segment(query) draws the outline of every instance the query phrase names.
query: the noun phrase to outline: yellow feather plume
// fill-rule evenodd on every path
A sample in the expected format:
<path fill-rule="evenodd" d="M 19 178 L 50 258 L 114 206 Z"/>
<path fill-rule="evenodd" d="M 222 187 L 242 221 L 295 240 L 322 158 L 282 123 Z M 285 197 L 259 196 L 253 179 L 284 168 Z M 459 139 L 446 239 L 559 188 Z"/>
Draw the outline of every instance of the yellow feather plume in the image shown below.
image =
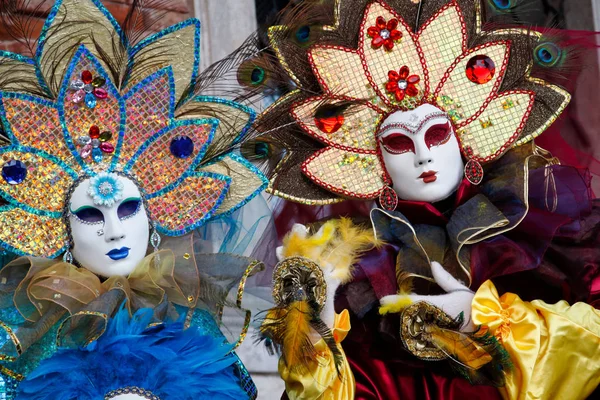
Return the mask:
<path fill-rule="evenodd" d="M 441 328 L 432 324 L 427 326 L 427 330 L 431 335 L 431 339 L 434 344 L 448 355 L 456 360 L 461 364 L 476 371 L 493 360 L 493 358 L 487 350 L 466 334 L 457 331 Z"/>
<path fill-rule="evenodd" d="M 393 297 L 393 302 L 389 302 L 383 305 L 379 309 L 379 315 L 385 315 L 389 313 L 399 313 L 403 311 L 407 307 L 413 303 L 409 296 L 404 294 L 400 294 Z"/>
<path fill-rule="evenodd" d="M 361 254 L 375 247 L 381 246 L 382 242 L 377 240 L 374 235 L 372 229 L 362 227 L 353 223 L 348 217 L 335 220 L 331 220 L 325 223 L 315 235 L 306 235 L 293 231 L 283 239 L 283 257 L 301 256 L 311 259 L 321 266 L 331 265 L 334 269 L 332 277 L 339 279 L 343 283 L 349 281 L 352 275 L 352 267 L 358 260 Z"/>

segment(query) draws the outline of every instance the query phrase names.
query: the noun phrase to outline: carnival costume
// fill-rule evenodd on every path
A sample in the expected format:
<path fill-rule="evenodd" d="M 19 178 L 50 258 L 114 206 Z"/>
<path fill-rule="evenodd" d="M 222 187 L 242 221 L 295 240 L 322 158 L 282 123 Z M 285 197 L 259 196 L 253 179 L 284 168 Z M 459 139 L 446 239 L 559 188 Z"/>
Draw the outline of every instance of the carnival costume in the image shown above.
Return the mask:
<path fill-rule="evenodd" d="M 590 301 L 590 287 L 600 268 L 600 208 L 590 189 L 590 174 L 584 169 L 560 165 L 560 161 L 533 142 L 558 119 L 571 99 L 564 73 L 570 50 L 563 33 L 522 28 L 505 23 L 519 2 L 464 0 L 342 0 L 331 2 L 312 2 L 294 7 L 267 34 L 272 52 L 254 60 L 254 69 L 267 71 L 265 85 L 285 75 L 295 84 L 257 119 L 256 129 L 264 133 L 245 148 L 248 153 L 267 162 L 271 179 L 268 191 L 285 199 L 313 206 L 334 204 L 344 200 L 378 200 L 381 206 L 368 212 L 376 240 L 385 243 L 359 258 L 351 280 L 337 291 L 336 310 L 349 313 L 353 327 L 341 345 L 354 377 L 340 376 L 341 382 L 355 381 L 356 399 L 537 398 L 586 398 L 599 385 L 597 355 L 600 344 L 600 314 L 586 303 L 548 305 L 543 302 Z M 290 374 L 283 371 L 290 399 L 347 399 L 348 388 L 333 387 L 329 379 L 319 380 L 331 366 Z M 282 354 L 289 352 L 281 335 L 279 342 Z M 297 214 L 281 214 L 281 219 L 293 221 Z M 572 360 L 580 360 L 581 369 L 570 369 Z M 407 169 L 422 174 L 407 178 Z M 410 164 L 397 161 L 409 154 Z M 274 276 L 275 294 L 281 277 Z M 429 189 L 437 186 L 444 188 L 441 194 Z M 340 328 L 332 319 L 329 329 Z"/>
<path fill-rule="evenodd" d="M 81 347 L 98 340 L 122 304 L 131 315 L 141 308 L 152 308 L 155 322 L 184 317 L 184 326 L 214 337 L 214 342 L 226 342 L 214 319 L 229 302 L 225 300 L 230 288 L 238 288 L 237 308 L 241 303 L 245 280 L 260 264 L 247 258 L 228 254 L 202 254 L 193 231 L 211 221 L 231 215 L 263 190 L 267 180 L 258 170 L 236 152 L 236 146 L 245 139 L 256 113 L 241 103 L 201 94 L 205 76 L 199 72 L 200 22 L 192 18 L 144 39 L 141 34 L 149 27 L 140 22 L 144 7 L 135 1 L 122 27 L 97 0 L 82 1 L 58 0 L 51 9 L 32 57 L 0 51 L 0 117 L 4 142 L 0 148 L 0 195 L 6 203 L 0 209 L 0 248 L 20 256 L 0 270 L 0 324 L 5 333 L 0 344 L 3 378 L 11 390 L 59 347 Z M 137 223 L 129 244 L 85 262 L 95 243 L 123 243 L 125 231 L 114 231 L 133 221 Z M 237 358 L 226 373 L 251 398 L 256 398 L 256 389 L 244 367 Z M 92 271 L 86 263 L 113 266 L 132 258 L 135 251 L 140 260 L 124 273 Z M 3 18 L 19 20 L 18 2 L 3 2 Z M 73 210 L 76 197 L 86 205 Z M 92 241 L 91 249 L 77 248 Z M 126 199 L 128 190 L 136 195 Z"/>

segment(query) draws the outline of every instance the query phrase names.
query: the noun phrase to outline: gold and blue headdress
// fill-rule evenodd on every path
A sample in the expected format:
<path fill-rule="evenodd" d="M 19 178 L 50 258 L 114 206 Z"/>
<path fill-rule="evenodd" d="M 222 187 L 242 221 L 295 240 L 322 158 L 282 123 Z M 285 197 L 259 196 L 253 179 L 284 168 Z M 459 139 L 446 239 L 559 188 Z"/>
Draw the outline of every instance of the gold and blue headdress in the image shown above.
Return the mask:
<path fill-rule="evenodd" d="M 246 136 L 256 116 L 252 109 L 234 101 L 203 95 L 198 90 L 202 78 L 199 69 L 200 23 L 194 19 L 187 20 L 142 40 L 138 40 L 140 28 L 135 21 L 140 11 L 133 7 L 122 28 L 98 0 L 58 0 L 50 12 L 32 57 L 0 51 L 0 114 L 1 126 L 8 143 L 0 143 L 0 196 L 8 203 L 0 207 L 0 247 L 19 254 L 54 257 L 65 251 L 68 235 L 63 215 L 69 191 L 83 178 L 92 178 L 93 201 L 103 205 L 119 199 L 118 174 L 128 176 L 137 183 L 146 201 L 149 216 L 161 233 L 173 236 L 186 234 L 209 220 L 231 213 L 262 191 L 266 183 L 261 173 L 233 150 Z"/>

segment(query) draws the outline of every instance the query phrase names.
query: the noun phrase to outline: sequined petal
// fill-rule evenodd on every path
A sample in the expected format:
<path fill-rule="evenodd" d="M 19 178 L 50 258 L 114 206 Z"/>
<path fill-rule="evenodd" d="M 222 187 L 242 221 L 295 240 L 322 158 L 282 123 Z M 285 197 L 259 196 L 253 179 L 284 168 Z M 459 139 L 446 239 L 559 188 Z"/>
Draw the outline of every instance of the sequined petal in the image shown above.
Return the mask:
<path fill-rule="evenodd" d="M 0 170 L 6 164 L 14 160 L 20 161 L 27 169 L 27 174 L 22 184 L 12 184 L 0 177 L 0 195 L 6 199 L 47 213 L 62 213 L 65 194 L 77 175 L 68 167 L 59 165 L 56 160 L 51 160 L 49 156 L 39 152 L 34 153 L 21 151 L 10 147 L 0 148 Z"/>
<path fill-rule="evenodd" d="M 64 248 L 67 237 L 65 227 L 62 218 L 45 217 L 29 213 L 22 209 L 9 206 L 4 206 L 0 208 L 0 240 L 0 247 L 7 249 L 21 255 L 31 255 L 43 257 L 54 258 L 64 251 Z M 27 239 L 24 239 L 22 232 L 28 232 Z"/>
<path fill-rule="evenodd" d="M 125 171 L 130 172 L 138 179 L 141 185 L 147 193 L 154 193 L 177 181 L 182 178 L 183 174 L 197 167 L 206 151 L 208 145 L 213 139 L 218 121 L 209 119 L 202 120 L 194 120 L 180 121 L 175 125 L 166 128 L 145 142 L 126 166 Z M 183 158 L 175 157 L 172 153 L 170 147 L 172 140 L 181 136 L 187 136 L 194 143 L 193 152 L 189 157 Z"/>
<path fill-rule="evenodd" d="M 181 184 L 175 187 L 167 187 L 161 192 L 149 196 L 148 205 L 152 220 L 157 222 L 159 231 L 173 236 L 182 235 L 189 232 L 202 224 L 208 219 L 212 217 L 222 202 L 229 187 L 231 178 L 219 174 L 198 172 L 185 177 Z"/>
<path fill-rule="evenodd" d="M 127 118 L 124 137 L 120 146 L 120 157 L 126 160 L 133 156 L 143 143 L 159 131 L 169 125 L 173 118 L 174 102 L 173 94 L 170 89 L 173 84 L 173 77 L 171 70 L 167 68 L 152 75 L 143 81 L 125 95 L 125 104 L 127 108 Z"/>

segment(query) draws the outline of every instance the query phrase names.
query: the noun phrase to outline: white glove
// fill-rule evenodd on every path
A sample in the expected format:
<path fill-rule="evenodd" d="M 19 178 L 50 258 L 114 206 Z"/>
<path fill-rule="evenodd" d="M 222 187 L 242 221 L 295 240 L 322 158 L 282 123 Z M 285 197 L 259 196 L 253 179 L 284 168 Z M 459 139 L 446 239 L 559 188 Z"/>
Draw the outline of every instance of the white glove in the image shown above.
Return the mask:
<path fill-rule="evenodd" d="M 452 317 L 456 317 L 462 312 L 464 316 L 464 323 L 460 331 L 470 332 L 476 330 L 472 321 L 471 314 L 472 303 L 475 293 L 452 276 L 437 262 L 431 262 L 431 269 L 435 282 L 448 294 L 428 296 L 415 294 L 406 295 L 413 302 L 419 302 L 421 301 L 429 303 L 439 308 Z M 392 295 L 383 297 L 380 302 L 382 306 L 388 306 L 398 303 L 402 295 Z"/>

